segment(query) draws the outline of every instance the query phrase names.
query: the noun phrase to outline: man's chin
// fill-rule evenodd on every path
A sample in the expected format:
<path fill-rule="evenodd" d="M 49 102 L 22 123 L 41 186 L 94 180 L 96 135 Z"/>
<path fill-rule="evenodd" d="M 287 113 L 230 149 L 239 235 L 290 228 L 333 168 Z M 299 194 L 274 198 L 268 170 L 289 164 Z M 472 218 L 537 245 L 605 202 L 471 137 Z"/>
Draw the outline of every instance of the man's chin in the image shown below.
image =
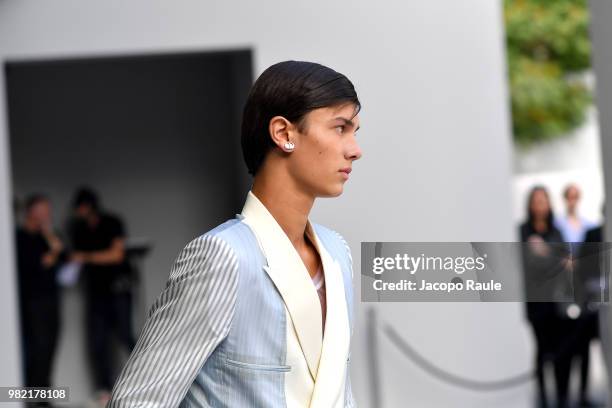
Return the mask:
<path fill-rule="evenodd" d="M 326 198 L 331 198 L 340 196 L 343 192 L 343 186 L 339 186 L 332 189 L 327 190 L 319 195 L 319 197 Z"/>

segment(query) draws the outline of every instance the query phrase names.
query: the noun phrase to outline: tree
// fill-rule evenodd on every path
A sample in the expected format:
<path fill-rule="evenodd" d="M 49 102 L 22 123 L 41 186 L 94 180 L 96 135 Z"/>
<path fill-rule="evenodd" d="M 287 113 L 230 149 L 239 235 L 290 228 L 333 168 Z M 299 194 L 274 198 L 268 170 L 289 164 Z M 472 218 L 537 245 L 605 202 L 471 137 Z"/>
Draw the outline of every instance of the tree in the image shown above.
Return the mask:
<path fill-rule="evenodd" d="M 586 0 L 504 0 L 504 8 L 511 100 L 513 131 L 516 142 L 522 145 L 528 145 L 534 142 L 554 138 L 567 133 L 584 123 L 587 109 L 592 102 L 591 93 L 584 81 L 582 73 L 590 68 L 591 45 L 588 33 L 588 12 Z"/>

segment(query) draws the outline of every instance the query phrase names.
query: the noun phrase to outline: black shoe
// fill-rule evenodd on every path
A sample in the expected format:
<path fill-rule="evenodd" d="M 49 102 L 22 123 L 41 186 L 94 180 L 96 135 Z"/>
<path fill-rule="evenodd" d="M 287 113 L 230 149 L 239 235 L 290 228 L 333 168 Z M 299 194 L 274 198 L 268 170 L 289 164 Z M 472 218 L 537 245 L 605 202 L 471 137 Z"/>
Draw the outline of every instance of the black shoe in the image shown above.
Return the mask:
<path fill-rule="evenodd" d="M 582 398 L 584 399 L 581 399 L 578 405 L 581 408 L 603 408 L 605 405 L 598 403 L 594 402 L 591 400 L 587 398 Z"/>
<path fill-rule="evenodd" d="M 547 400 L 548 399 L 544 397 L 540 397 L 536 399 L 535 406 L 537 408 L 550 408 L 550 406 Z"/>

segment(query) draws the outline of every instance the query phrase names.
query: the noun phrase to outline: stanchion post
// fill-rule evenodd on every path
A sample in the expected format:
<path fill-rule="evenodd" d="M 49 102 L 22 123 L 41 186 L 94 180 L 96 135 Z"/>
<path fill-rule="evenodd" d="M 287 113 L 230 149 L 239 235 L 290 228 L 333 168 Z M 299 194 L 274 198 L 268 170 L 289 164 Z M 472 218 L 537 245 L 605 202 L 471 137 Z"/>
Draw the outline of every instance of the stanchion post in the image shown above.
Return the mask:
<path fill-rule="evenodd" d="M 378 325 L 375 307 L 370 307 L 367 312 L 367 328 L 366 332 L 367 338 L 367 360 L 370 377 L 370 408 L 383 408 L 382 397 L 380 390 L 380 379 L 379 364 L 380 360 L 379 356 L 378 339 Z"/>

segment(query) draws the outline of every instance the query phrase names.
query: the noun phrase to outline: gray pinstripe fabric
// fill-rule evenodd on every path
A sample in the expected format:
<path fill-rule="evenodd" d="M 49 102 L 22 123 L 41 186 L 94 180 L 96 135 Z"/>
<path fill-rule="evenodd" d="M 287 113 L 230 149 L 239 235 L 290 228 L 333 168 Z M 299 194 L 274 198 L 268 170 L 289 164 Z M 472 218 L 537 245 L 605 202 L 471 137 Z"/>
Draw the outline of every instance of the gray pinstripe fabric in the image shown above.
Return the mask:
<path fill-rule="evenodd" d="M 292 368 L 285 364 L 287 323 L 282 298 L 262 267 L 267 263 L 250 228 L 238 219 L 230 220 L 189 243 L 181 253 L 173 265 L 167 285 L 151 308 L 137 344 L 113 389 L 109 408 L 132 407 L 286 407 L 284 392 L 284 374 Z M 350 253 L 344 240 L 332 230 L 313 224 L 317 234 L 330 254 L 342 264 L 351 331 L 353 323 L 352 304 L 353 300 Z M 347 372 L 345 407 L 355 407 Z"/>

